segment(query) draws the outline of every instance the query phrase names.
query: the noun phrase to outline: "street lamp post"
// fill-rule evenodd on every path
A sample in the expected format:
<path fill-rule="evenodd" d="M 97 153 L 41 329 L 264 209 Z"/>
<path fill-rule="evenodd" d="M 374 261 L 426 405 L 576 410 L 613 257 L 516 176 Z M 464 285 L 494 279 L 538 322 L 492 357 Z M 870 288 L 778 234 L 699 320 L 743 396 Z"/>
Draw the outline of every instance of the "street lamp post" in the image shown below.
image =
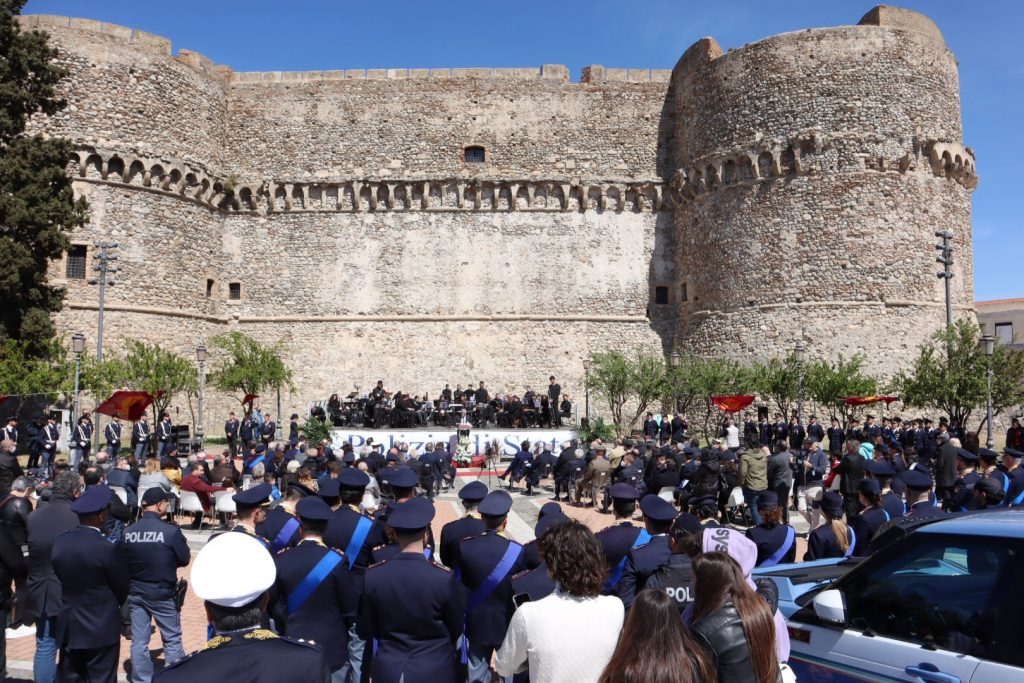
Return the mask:
<path fill-rule="evenodd" d="M 198 379 L 199 383 L 198 406 L 198 416 L 196 430 L 196 436 L 199 449 L 203 451 L 204 427 L 203 418 L 204 414 L 205 374 L 204 368 L 206 357 L 206 350 L 205 346 L 201 345 L 196 348 L 196 357 L 198 364 Z"/>
<path fill-rule="evenodd" d="M 585 375 L 585 405 L 584 420 L 587 426 L 589 426 L 589 372 L 591 364 L 589 360 L 585 360 L 583 364 Z"/>
<path fill-rule="evenodd" d="M 993 379 L 992 358 L 994 354 L 995 346 L 995 338 L 990 335 L 986 334 L 981 339 L 983 352 L 987 359 L 987 367 L 986 371 L 987 379 L 987 398 L 986 421 L 986 428 L 987 434 L 986 447 L 991 450 L 994 446 L 992 422 L 992 383 Z"/>
<path fill-rule="evenodd" d="M 794 349 L 793 355 L 798 367 L 798 405 L 797 409 L 798 415 L 798 424 L 802 424 L 802 420 L 804 393 L 804 365 L 805 349 L 802 340 L 798 340 Z"/>
<path fill-rule="evenodd" d="M 111 275 L 119 270 L 112 262 L 117 261 L 119 256 L 110 252 L 116 250 L 119 246 L 117 242 L 98 241 L 93 243 L 100 251 L 92 257 L 98 262 L 93 271 L 98 273 L 98 277 L 89 279 L 89 284 L 98 284 L 98 316 L 96 362 L 101 364 L 103 360 L 103 348 L 105 295 L 107 286 L 116 284 Z M 101 428 L 101 417 L 98 412 L 95 416 L 94 438 L 95 438 L 94 452 L 99 453 Z"/>
<path fill-rule="evenodd" d="M 72 350 L 75 356 L 76 368 L 75 372 L 74 389 L 70 430 L 74 430 L 75 425 L 80 411 L 79 406 L 80 372 L 81 374 L 81 358 L 85 348 L 85 336 L 81 333 L 75 333 L 72 337 Z"/>
<path fill-rule="evenodd" d="M 679 413 L 679 391 L 678 370 L 681 358 L 679 353 L 674 350 L 670 356 L 670 363 L 673 370 L 673 414 Z"/>

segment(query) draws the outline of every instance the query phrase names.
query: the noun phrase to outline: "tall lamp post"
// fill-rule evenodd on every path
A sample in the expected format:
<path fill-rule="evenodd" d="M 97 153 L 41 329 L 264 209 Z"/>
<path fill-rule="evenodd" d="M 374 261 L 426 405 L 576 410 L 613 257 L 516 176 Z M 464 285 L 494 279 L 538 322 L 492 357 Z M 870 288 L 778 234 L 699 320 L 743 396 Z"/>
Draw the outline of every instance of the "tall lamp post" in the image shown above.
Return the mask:
<path fill-rule="evenodd" d="M 75 333 L 72 337 L 72 350 L 75 356 L 76 368 L 75 372 L 74 389 L 70 430 L 73 431 L 79 414 L 79 398 L 81 363 L 81 358 L 85 348 L 85 336 L 81 333 Z"/>
<path fill-rule="evenodd" d="M 987 359 L 987 367 L 986 371 L 987 379 L 987 397 L 986 420 L 986 428 L 987 434 L 986 447 L 991 450 L 994 446 L 994 442 L 992 424 L 992 383 L 993 379 L 992 358 L 994 354 L 995 346 L 995 338 L 989 334 L 985 334 L 981 339 L 982 348 L 983 352 Z"/>
<path fill-rule="evenodd" d="M 585 410 L 583 419 L 587 426 L 589 426 L 589 381 L 590 359 L 584 360 L 583 364 L 585 375 Z"/>
<path fill-rule="evenodd" d="M 797 409 L 798 415 L 798 423 L 802 425 L 802 420 L 804 393 L 804 367 L 805 349 L 802 340 L 798 340 L 794 349 L 793 355 L 798 367 L 798 405 Z"/>
<path fill-rule="evenodd" d="M 677 351 L 673 351 L 670 356 L 670 364 L 672 368 L 673 378 L 673 415 L 679 412 L 679 391 L 678 370 L 681 358 L 679 353 Z"/>
<path fill-rule="evenodd" d="M 207 350 L 203 344 L 196 348 L 196 357 L 198 365 L 198 379 L 199 383 L 198 406 L 198 416 L 196 430 L 196 434 L 199 450 L 202 451 L 204 447 L 203 441 L 204 437 L 204 429 L 203 418 L 204 414 L 205 374 L 204 368 Z"/>

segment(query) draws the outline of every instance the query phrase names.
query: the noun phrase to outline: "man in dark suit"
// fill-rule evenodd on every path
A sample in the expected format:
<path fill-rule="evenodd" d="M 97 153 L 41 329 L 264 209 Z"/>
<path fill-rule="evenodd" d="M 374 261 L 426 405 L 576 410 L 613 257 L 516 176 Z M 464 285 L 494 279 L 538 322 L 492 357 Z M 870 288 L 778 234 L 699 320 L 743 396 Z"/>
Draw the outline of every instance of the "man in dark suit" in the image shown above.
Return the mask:
<path fill-rule="evenodd" d="M 58 677 L 60 681 L 111 682 L 117 681 L 118 653 L 122 624 L 119 607 L 127 601 L 130 584 L 130 574 L 122 545 L 108 542 L 101 532 L 107 518 L 112 492 L 106 485 L 96 485 L 85 492 L 69 507 L 79 518 L 79 526 L 59 536 L 53 544 L 52 557 L 54 570 L 62 585 L 63 605 L 57 619 L 56 638 L 59 645 Z"/>
<path fill-rule="evenodd" d="M 231 411 L 224 427 L 225 434 L 232 459 L 237 456 L 238 440 L 240 425 L 235 413 Z"/>
<path fill-rule="evenodd" d="M 276 432 L 276 425 L 268 411 L 265 416 L 262 426 L 260 428 L 260 436 L 263 443 L 269 447 L 269 443 L 275 438 Z"/>
<path fill-rule="evenodd" d="M 69 509 L 82 490 L 81 480 L 77 473 L 65 471 L 58 474 L 52 484 L 50 502 L 30 514 L 27 521 L 29 573 L 26 586 L 27 594 L 26 616 L 36 624 L 37 633 L 33 668 L 37 681 L 53 681 L 56 675 L 57 643 L 55 639 L 56 618 L 62 608 L 62 595 L 61 584 L 54 571 L 52 560 L 52 550 L 55 539 L 62 534 L 78 526 L 78 516 Z"/>
<path fill-rule="evenodd" d="M 548 397 L 549 403 L 553 412 L 560 405 L 559 400 L 561 392 L 561 387 L 556 381 L 554 376 L 553 375 L 549 377 Z M 555 415 L 554 425 L 557 427 L 561 427 L 561 415 L 559 410 Z"/>
<path fill-rule="evenodd" d="M 860 453 L 860 442 L 849 438 L 846 442 L 846 452 L 843 456 L 836 470 L 841 477 L 840 490 L 843 496 L 846 516 L 848 520 L 852 520 L 858 515 L 862 508 L 859 499 L 859 481 L 864 478 L 864 466 L 866 459 Z"/>
<path fill-rule="evenodd" d="M 468 683 L 491 683 L 490 663 L 492 654 L 501 646 L 513 613 L 511 577 L 527 568 L 523 557 L 522 546 L 502 536 L 512 504 L 512 497 L 506 491 L 491 491 L 477 507 L 487 528 L 483 534 L 461 541 L 458 571 L 463 585 L 469 593 L 466 610 L 466 639 L 468 643 Z"/>
<path fill-rule="evenodd" d="M 458 563 L 460 556 L 460 546 L 462 540 L 482 534 L 486 530 L 486 526 L 476 509 L 477 505 L 484 499 L 488 492 L 486 485 L 478 481 L 474 481 L 467 484 L 460 489 L 458 495 L 466 512 L 465 516 L 446 524 L 442 527 L 440 539 L 440 558 L 442 563 L 450 568 L 454 568 Z"/>

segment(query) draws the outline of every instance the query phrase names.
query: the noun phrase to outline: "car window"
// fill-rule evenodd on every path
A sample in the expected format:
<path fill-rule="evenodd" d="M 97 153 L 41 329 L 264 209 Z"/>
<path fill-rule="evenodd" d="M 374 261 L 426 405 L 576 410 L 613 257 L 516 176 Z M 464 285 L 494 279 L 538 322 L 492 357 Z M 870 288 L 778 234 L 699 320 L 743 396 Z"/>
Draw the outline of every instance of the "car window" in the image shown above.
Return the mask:
<path fill-rule="evenodd" d="M 920 534 L 913 537 L 886 561 L 865 565 L 864 570 L 848 576 L 842 587 L 847 604 L 848 623 L 853 629 L 911 642 L 926 647 L 934 647 L 990 659 L 996 651 L 997 624 L 1006 618 L 1002 613 L 1006 587 L 1020 581 L 1019 543 L 1010 539 L 948 537 L 936 534 Z"/>

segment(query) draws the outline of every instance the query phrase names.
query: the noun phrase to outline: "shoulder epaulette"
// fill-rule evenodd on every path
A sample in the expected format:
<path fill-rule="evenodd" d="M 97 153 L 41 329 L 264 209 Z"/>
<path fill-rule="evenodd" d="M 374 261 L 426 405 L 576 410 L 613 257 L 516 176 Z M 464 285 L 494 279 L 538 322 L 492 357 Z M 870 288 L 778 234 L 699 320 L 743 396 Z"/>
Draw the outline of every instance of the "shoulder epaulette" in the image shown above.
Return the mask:
<path fill-rule="evenodd" d="M 377 568 L 383 565 L 387 564 L 388 560 L 387 559 L 377 562 L 373 563 L 369 565 L 368 564 L 367 570 Z"/>

